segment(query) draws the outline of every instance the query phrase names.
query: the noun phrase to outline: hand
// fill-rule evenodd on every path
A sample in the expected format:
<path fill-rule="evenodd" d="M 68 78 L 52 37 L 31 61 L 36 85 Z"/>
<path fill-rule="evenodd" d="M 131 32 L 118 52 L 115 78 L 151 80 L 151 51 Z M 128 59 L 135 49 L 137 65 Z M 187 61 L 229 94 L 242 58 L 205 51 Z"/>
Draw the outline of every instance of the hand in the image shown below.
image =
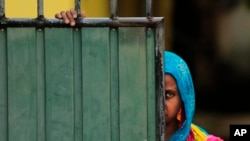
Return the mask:
<path fill-rule="evenodd" d="M 71 9 L 66 11 L 61 11 L 60 13 L 56 13 L 55 16 L 55 18 L 59 19 L 63 19 L 64 23 L 67 24 L 71 24 L 69 25 L 74 26 L 75 24 L 75 20 L 77 17 L 77 13 L 75 9 Z M 84 10 L 81 14 L 81 15 L 84 19 L 86 16 L 86 14 Z"/>

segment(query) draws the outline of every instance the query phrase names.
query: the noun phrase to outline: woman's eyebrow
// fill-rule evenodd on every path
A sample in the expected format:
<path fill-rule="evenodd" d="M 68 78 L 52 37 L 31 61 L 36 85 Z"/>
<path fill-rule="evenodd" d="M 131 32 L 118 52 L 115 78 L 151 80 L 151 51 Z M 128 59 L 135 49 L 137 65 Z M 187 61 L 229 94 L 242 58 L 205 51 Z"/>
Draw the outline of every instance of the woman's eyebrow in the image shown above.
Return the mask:
<path fill-rule="evenodd" d="M 177 91 L 173 90 L 165 90 L 165 93 L 170 92 L 175 93 Z"/>

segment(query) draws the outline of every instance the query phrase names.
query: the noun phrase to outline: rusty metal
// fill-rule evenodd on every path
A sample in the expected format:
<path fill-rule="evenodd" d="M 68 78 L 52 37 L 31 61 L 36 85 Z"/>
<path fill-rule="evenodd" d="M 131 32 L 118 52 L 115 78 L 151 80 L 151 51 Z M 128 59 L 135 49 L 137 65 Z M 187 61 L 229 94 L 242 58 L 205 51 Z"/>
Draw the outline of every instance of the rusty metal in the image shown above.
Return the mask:
<path fill-rule="evenodd" d="M 37 6 L 38 8 L 37 9 L 38 17 L 43 17 L 44 15 L 43 1 L 44 0 L 37 0 Z"/>
<path fill-rule="evenodd" d="M 77 12 L 78 17 L 81 17 L 81 1 L 79 0 L 75 0 L 75 9 Z"/>
<path fill-rule="evenodd" d="M 164 38 L 165 40 L 164 27 L 164 21 L 162 21 L 162 24 L 158 24 L 156 28 L 156 49 L 155 53 L 156 59 L 156 85 L 157 103 L 157 125 L 157 141 L 165 141 L 166 139 L 165 135 L 166 131 L 165 120 L 165 108 L 164 85 L 164 78 L 163 63 L 163 54 L 165 47 L 165 43 Z"/>
<path fill-rule="evenodd" d="M 131 17 L 127 18 L 120 18 L 116 20 L 113 20 L 109 18 L 88 18 L 80 19 L 76 21 L 76 26 L 74 27 L 132 27 L 155 27 L 163 21 L 163 17 L 155 17 L 151 20 L 149 20 L 145 17 Z M 12 18 L 10 19 L 4 19 L 0 20 L 0 27 L 69 27 L 71 26 L 62 22 L 64 21 L 57 19 L 46 19 L 42 20 L 36 19 L 16 18 Z"/>
<path fill-rule="evenodd" d="M 152 0 L 146 0 L 146 15 L 150 20 L 152 17 Z"/>
<path fill-rule="evenodd" d="M 2 19 L 5 15 L 5 0 L 0 0 L 0 19 Z"/>
<path fill-rule="evenodd" d="M 113 19 L 117 19 L 117 0 L 110 0 L 110 8 L 111 6 L 110 10 L 111 8 L 110 12 L 111 10 L 111 14 L 110 18 Z"/>

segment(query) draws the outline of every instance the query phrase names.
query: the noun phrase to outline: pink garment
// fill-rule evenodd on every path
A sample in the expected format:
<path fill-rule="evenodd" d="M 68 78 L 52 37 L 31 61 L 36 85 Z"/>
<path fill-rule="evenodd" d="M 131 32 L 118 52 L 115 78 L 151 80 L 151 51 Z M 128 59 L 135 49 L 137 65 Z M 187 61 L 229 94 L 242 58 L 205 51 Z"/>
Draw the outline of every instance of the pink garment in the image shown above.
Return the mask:
<path fill-rule="evenodd" d="M 209 135 L 207 138 L 207 141 L 225 141 L 219 137 L 213 135 Z"/>

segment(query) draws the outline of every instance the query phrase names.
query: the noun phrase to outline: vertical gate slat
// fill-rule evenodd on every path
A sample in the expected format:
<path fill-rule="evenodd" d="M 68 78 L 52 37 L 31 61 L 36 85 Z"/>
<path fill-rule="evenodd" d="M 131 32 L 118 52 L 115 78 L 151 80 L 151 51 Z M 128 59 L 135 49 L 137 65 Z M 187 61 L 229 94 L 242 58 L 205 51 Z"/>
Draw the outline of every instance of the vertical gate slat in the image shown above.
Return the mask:
<path fill-rule="evenodd" d="M 46 70 L 46 141 L 73 141 L 74 139 L 74 106 L 73 102 L 74 98 L 73 93 L 73 37 L 72 28 L 45 28 L 45 54 L 46 60 L 45 58 Z"/>
<path fill-rule="evenodd" d="M 147 139 L 147 102 L 146 65 L 146 50 L 145 46 L 146 42 L 145 37 L 145 27 L 125 27 L 123 28 L 119 28 L 119 83 L 120 105 L 120 137 L 121 141 L 136 141 L 143 140 Z"/>
<path fill-rule="evenodd" d="M 0 67 L 0 140 L 3 141 L 7 141 L 8 120 L 7 109 L 7 57 L 6 40 L 6 33 L 3 29 L 3 31 L 0 31 Z"/>
<path fill-rule="evenodd" d="M 147 128 L 148 132 L 148 140 L 146 141 L 156 141 L 156 116 L 155 118 L 156 112 L 156 106 L 155 81 L 155 58 L 154 56 L 155 52 L 154 31 L 152 28 L 148 28 L 146 32 L 147 39 L 146 43 L 147 59 L 147 98 L 148 103 L 147 107 L 148 107 L 147 115 L 148 119 L 147 118 L 148 126 Z"/>
<path fill-rule="evenodd" d="M 112 140 L 110 141 L 119 141 L 119 86 L 118 61 L 118 36 L 117 29 L 113 28 L 110 33 L 110 47 L 111 59 L 111 71 L 110 69 L 111 77 L 111 132 Z"/>
<path fill-rule="evenodd" d="M 37 140 L 40 141 L 45 141 L 45 102 L 46 104 L 45 97 L 45 60 L 45 56 L 44 37 L 44 31 L 40 29 L 39 28 L 36 32 L 36 37 L 37 55 L 37 120 L 38 118 L 37 125 L 38 125 L 37 130 Z"/>
<path fill-rule="evenodd" d="M 8 114 L 9 116 L 8 121 L 9 137 L 9 141 L 36 141 L 37 135 L 37 116 L 36 103 L 37 98 L 36 91 L 37 91 L 36 84 L 36 47 L 35 28 L 8 28 L 7 32 L 8 58 Z M 17 34 L 21 32 L 23 34 Z"/>
<path fill-rule="evenodd" d="M 83 126 L 82 119 L 82 64 L 81 57 L 82 59 L 81 42 L 81 31 L 77 29 L 75 29 L 73 33 L 74 41 L 73 39 L 74 47 L 74 99 L 75 111 L 74 109 L 75 115 L 75 130 L 74 128 L 75 141 L 82 141 L 82 130 Z"/>
<path fill-rule="evenodd" d="M 111 137 L 110 128 L 110 94 L 110 65 L 109 32 L 109 28 L 101 28 L 95 27 L 97 28 L 82 28 L 82 75 L 83 83 L 82 87 L 83 93 L 83 141 L 94 141 L 99 140 L 106 141 L 110 141 Z"/>

